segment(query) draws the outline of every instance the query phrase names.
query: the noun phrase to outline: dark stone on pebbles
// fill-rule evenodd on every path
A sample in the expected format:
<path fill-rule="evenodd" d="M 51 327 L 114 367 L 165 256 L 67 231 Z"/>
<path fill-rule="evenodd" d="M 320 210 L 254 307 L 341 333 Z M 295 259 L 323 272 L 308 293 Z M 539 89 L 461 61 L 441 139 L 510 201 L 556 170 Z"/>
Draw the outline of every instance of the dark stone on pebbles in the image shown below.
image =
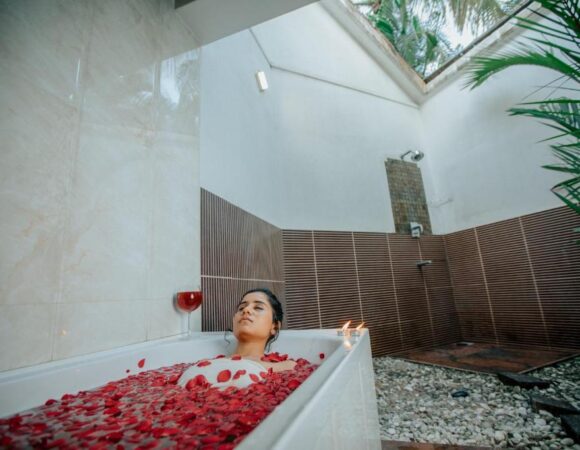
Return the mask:
<path fill-rule="evenodd" d="M 469 396 L 469 392 L 467 390 L 464 389 L 458 390 L 450 394 L 454 398 L 465 397 Z"/>
<path fill-rule="evenodd" d="M 540 395 L 530 395 L 530 402 L 532 407 L 534 411 L 544 410 L 550 413 L 555 416 L 560 416 L 564 414 L 580 414 L 580 410 L 576 409 L 573 405 L 565 401 L 552 398 Z"/>
<path fill-rule="evenodd" d="M 551 382 L 549 381 L 527 375 L 509 372 L 501 372 L 497 374 L 499 380 L 504 384 L 514 386 L 519 386 L 526 389 L 531 389 L 537 387 L 540 389 L 544 389 L 549 387 Z"/>
<path fill-rule="evenodd" d="M 576 414 L 577 415 L 562 415 L 561 418 L 562 426 L 570 438 L 572 438 L 576 443 L 580 443 L 580 415 Z"/>

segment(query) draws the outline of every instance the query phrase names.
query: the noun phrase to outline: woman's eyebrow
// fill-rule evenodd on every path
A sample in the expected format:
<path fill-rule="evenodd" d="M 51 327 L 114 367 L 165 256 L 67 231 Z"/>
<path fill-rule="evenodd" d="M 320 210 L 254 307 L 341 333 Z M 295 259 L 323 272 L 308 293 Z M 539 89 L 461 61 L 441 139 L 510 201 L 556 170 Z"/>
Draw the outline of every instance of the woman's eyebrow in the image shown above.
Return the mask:
<path fill-rule="evenodd" d="M 265 305 L 266 303 L 260 300 L 254 300 L 254 303 L 259 303 Z M 244 304 L 246 304 L 249 302 L 245 300 L 241 302 L 238 305 L 238 307 Z"/>

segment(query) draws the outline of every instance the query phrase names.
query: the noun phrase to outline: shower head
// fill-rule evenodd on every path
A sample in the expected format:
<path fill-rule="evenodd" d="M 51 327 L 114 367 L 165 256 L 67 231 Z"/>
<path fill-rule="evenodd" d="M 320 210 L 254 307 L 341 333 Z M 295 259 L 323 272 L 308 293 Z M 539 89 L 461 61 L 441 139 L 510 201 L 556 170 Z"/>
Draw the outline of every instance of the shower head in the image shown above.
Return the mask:
<path fill-rule="evenodd" d="M 409 150 L 400 156 L 401 160 L 405 161 L 404 160 L 405 157 L 410 154 L 411 155 L 410 157 L 411 161 L 416 162 L 420 161 L 424 156 L 423 152 L 419 150 Z"/>

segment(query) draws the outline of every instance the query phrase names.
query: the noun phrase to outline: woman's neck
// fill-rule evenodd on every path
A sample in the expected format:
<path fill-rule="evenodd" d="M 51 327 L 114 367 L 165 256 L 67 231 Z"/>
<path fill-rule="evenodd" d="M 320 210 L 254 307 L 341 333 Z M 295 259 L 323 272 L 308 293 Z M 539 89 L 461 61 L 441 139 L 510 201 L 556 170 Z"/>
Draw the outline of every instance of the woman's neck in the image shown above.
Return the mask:
<path fill-rule="evenodd" d="M 243 357 L 260 357 L 264 355 L 264 346 L 262 342 L 239 342 L 236 349 L 234 353 Z"/>

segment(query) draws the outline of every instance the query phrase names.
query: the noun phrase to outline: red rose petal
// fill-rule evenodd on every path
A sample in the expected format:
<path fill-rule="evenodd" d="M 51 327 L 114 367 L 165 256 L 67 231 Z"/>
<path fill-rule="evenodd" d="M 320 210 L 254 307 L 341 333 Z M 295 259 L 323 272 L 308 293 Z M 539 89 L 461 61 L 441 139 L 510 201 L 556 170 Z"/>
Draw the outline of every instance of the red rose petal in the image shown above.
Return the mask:
<path fill-rule="evenodd" d="M 177 434 L 180 430 L 178 428 L 172 427 L 170 428 L 155 428 L 151 430 L 151 432 L 155 438 L 157 438 L 169 436 Z"/>
<path fill-rule="evenodd" d="M 66 448 L 85 448 L 99 450 L 134 448 L 145 449 L 158 447 L 232 449 L 314 371 L 316 366 L 300 358 L 294 371 L 273 372 L 272 368 L 260 372 L 261 379 L 253 373 L 251 378 L 255 383 L 244 388 L 231 386 L 224 390 L 214 389 L 201 373 L 190 381 L 184 390 L 176 384 L 183 372 L 195 364 L 183 363 L 154 370 L 145 370 L 90 391 L 81 391 L 74 395 L 65 394 L 61 400 L 47 401 L 46 405 L 27 413 L 0 420 L 0 448 L 27 444 L 32 448 L 47 448 L 51 446 Z M 273 353 L 264 356 L 272 363 L 287 360 L 287 355 Z M 235 370 L 234 379 L 247 375 L 246 370 Z M 252 411 L 248 412 L 244 407 L 252 397 Z M 232 371 L 226 375 L 219 379 L 230 380 Z"/>
<path fill-rule="evenodd" d="M 215 359 L 225 358 L 225 355 L 221 354 L 220 354 L 216 356 Z"/>
<path fill-rule="evenodd" d="M 324 359 L 325 358 L 325 354 L 324 353 L 320 353 L 319 356 L 320 359 Z"/>
<path fill-rule="evenodd" d="M 148 420 L 142 421 L 135 429 L 141 432 L 146 432 L 151 430 L 152 426 L 152 425 L 151 421 Z"/>
<path fill-rule="evenodd" d="M 241 355 L 234 355 L 230 358 L 233 360 L 240 360 L 242 359 Z"/>
<path fill-rule="evenodd" d="M 63 446 L 66 444 L 66 440 L 63 438 L 61 438 L 47 443 L 45 448 L 51 448 Z"/>
<path fill-rule="evenodd" d="M 240 369 L 236 371 L 233 377 L 234 381 L 235 380 L 239 378 L 247 373 L 247 371 L 243 369 Z"/>
<path fill-rule="evenodd" d="M 291 389 L 296 389 L 301 383 L 297 380 L 293 379 L 289 381 L 288 386 Z"/>
<path fill-rule="evenodd" d="M 144 358 L 140 360 L 139 359 L 138 366 L 139 368 L 143 368 L 145 364 L 145 358 Z"/>
<path fill-rule="evenodd" d="M 123 432 L 117 431 L 105 435 L 107 436 L 103 437 L 108 441 L 113 442 L 115 443 L 120 441 L 121 440 L 123 436 Z"/>
<path fill-rule="evenodd" d="M 258 376 L 254 374 L 249 374 L 250 379 L 254 382 L 259 382 L 260 380 Z"/>
<path fill-rule="evenodd" d="M 217 376 L 217 382 L 226 382 L 230 380 L 231 378 L 231 371 L 226 369 L 221 371 L 220 371 L 218 375 Z"/>
<path fill-rule="evenodd" d="M 197 364 L 198 367 L 202 367 L 211 365 L 211 361 L 207 360 L 204 360 L 198 363 Z"/>

